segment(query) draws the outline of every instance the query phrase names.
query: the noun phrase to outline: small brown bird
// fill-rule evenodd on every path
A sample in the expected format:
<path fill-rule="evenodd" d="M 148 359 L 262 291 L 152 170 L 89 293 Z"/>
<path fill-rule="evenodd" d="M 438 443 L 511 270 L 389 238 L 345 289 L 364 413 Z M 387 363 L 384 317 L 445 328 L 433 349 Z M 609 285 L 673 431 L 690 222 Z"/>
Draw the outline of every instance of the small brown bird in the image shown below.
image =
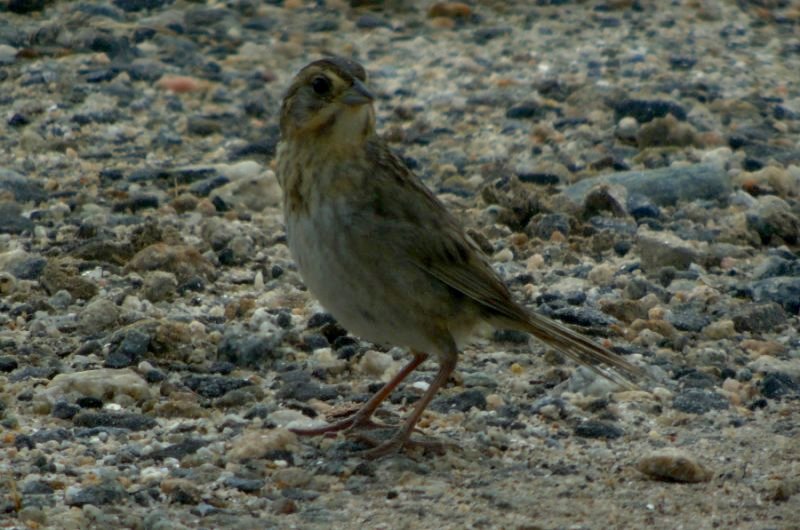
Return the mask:
<path fill-rule="evenodd" d="M 315 435 L 375 426 L 370 417 L 397 385 L 432 354 L 439 362 L 438 373 L 407 419 L 392 438 L 368 450 L 366 457 L 377 457 L 399 450 L 410 441 L 410 436 L 426 407 L 455 369 L 460 348 L 482 322 L 501 328 L 526 331 L 574 360 L 621 384 L 631 384 L 615 373 L 602 370 L 595 365 L 600 362 L 630 376 L 639 377 L 643 370 L 563 325 L 529 311 L 517 304 L 480 250 L 445 207 L 376 133 L 372 91 L 368 90 L 366 72 L 359 63 L 338 56 L 311 62 L 297 74 L 283 100 L 280 123 L 281 135 L 277 156 L 278 177 L 282 187 L 288 244 L 307 287 L 346 329 L 374 343 L 409 347 L 413 359 L 354 415 L 322 428 L 294 430 L 299 435 Z"/>

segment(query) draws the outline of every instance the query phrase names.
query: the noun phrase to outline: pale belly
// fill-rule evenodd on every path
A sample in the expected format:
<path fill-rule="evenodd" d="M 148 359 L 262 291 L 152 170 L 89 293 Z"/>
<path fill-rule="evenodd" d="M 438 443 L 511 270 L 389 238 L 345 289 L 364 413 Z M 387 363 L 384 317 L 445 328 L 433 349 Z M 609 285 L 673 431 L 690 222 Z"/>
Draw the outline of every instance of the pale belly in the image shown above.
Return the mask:
<path fill-rule="evenodd" d="M 458 306 L 443 285 L 412 265 L 400 262 L 401 258 L 379 233 L 372 237 L 355 234 L 350 225 L 354 221 L 333 203 L 317 208 L 314 217 L 288 214 L 286 220 L 289 246 L 305 283 L 311 292 L 320 302 L 344 327 L 357 336 L 378 344 L 408 347 L 416 350 L 439 355 L 452 347 L 454 339 L 451 335 L 453 317 L 458 317 Z M 440 314 L 432 315 L 429 308 L 433 299 L 441 299 L 441 303 L 434 303 Z"/>

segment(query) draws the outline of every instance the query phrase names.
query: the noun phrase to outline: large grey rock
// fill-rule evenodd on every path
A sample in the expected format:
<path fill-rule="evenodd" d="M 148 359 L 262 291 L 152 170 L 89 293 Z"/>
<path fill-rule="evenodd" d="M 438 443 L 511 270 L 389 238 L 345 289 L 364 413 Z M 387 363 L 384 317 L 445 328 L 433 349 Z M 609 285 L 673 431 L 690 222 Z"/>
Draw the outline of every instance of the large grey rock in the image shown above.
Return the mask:
<path fill-rule="evenodd" d="M 712 200 L 723 198 L 729 194 L 732 188 L 730 179 L 723 167 L 713 164 L 699 164 L 690 166 L 661 168 L 641 171 L 630 171 L 608 174 L 586 179 L 566 188 L 563 193 L 568 198 L 575 203 L 582 204 L 589 190 L 599 184 L 616 184 L 625 187 L 630 194 L 634 193 L 644 195 L 658 205 L 671 205 L 683 200 L 690 201 L 699 199 Z"/>

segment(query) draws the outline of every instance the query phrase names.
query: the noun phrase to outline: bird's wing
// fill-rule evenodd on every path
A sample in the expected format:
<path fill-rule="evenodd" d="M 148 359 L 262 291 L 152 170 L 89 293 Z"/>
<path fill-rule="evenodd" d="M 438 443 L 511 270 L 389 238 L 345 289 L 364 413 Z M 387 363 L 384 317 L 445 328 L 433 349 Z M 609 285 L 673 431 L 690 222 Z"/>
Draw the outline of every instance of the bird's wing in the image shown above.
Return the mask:
<path fill-rule="evenodd" d="M 393 231 L 392 244 L 400 246 L 393 255 L 409 260 L 426 273 L 473 300 L 486 311 L 488 319 L 505 327 L 526 331 L 580 364 L 586 365 L 601 375 L 623 386 L 631 388 L 630 382 L 616 374 L 596 367 L 600 362 L 636 378 L 644 376 L 643 370 L 571 329 L 546 317 L 528 311 L 514 301 L 510 293 L 479 248 L 463 231 L 459 223 L 447 209 L 419 179 L 385 146 L 380 161 L 386 166 L 381 174 L 392 180 L 374 187 L 387 195 L 379 197 L 382 222 L 373 219 L 371 223 Z"/>

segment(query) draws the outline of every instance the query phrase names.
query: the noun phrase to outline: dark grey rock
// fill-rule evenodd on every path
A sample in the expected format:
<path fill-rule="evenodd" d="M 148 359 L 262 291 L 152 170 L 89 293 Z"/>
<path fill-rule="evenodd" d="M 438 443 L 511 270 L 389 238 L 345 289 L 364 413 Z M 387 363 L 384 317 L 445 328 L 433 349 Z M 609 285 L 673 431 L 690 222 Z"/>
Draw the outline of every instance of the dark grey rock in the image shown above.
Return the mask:
<path fill-rule="evenodd" d="M 481 45 L 499 37 L 511 34 L 513 30 L 509 27 L 491 27 L 487 28 L 478 28 L 473 34 L 473 39 L 476 43 Z"/>
<path fill-rule="evenodd" d="M 648 122 L 656 118 L 663 117 L 669 114 L 680 120 L 686 120 L 687 116 L 686 110 L 680 105 L 674 102 L 665 100 L 649 100 L 625 99 L 613 105 L 616 121 L 629 116 L 634 118 L 640 123 Z"/>
<path fill-rule="evenodd" d="M 86 409 L 99 409 L 103 407 L 103 401 L 97 397 L 91 396 L 82 396 L 77 398 L 75 402 L 79 407 Z"/>
<path fill-rule="evenodd" d="M 709 317 L 701 313 L 698 309 L 686 305 L 674 307 L 667 315 L 666 320 L 677 329 L 683 331 L 699 332 L 712 321 Z"/>
<path fill-rule="evenodd" d="M 739 310 L 732 318 L 736 330 L 740 332 L 747 331 L 757 333 L 767 332 L 786 322 L 787 316 L 781 305 L 771 302 L 771 303 L 748 305 Z"/>
<path fill-rule="evenodd" d="M 262 489 L 265 484 L 265 481 L 260 479 L 248 479 L 237 477 L 230 477 L 224 481 L 225 486 L 247 493 L 256 493 Z"/>
<path fill-rule="evenodd" d="M 159 8 L 172 3 L 175 0 L 113 0 L 114 5 L 127 12 L 136 12 L 144 10 L 150 10 Z"/>
<path fill-rule="evenodd" d="M 149 383 L 156 383 L 164 381 L 166 379 L 166 375 L 162 372 L 154 369 L 155 370 L 150 370 L 145 373 L 145 380 Z"/>
<path fill-rule="evenodd" d="M 555 310 L 549 313 L 549 316 L 567 323 L 577 325 L 583 327 L 606 327 L 616 322 L 616 320 L 601 311 L 590 307 L 574 306 L 567 306 Z"/>
<path fill-rule="evenodd" d="M 669 64 L 673 70 L 690 70 L 695 66 L 697 62 L 697 58 L 692 56 L 678 55 L 672 55 L 669 59 Z"/>
<path fill-rule="evenodd" d="M 538 214 L 533 217 L 526 228 L 526 232 L 533 237 L 537 237 L 546 241 L 549 240 L 553 232 L 557 231 L 568 237 L 570 233 L 570 227 L 569 216 L 562 213 L 553 213 L 549 214 Z"/>
<path fill-rule="evenodd" d="M 757 280 L 780 276 L 793 276 L 800 277 L 800 260 L 795 259 L 791 260 L 776 256 L 770 256 L 754 268 L 752 272 L 752 277 Z"/>
<path fill-rule="evenodd" d="M 517 172 L 517 178 L 522 182 L 543 185 L 555 185 L 560 182 L 560 178 L 558 174 L 543 172 Z"/>
<path fill-rule="evenodd" d="M 574 430 L 575 435 L 584 438 L 613 439 L 620 438 L 625 433 L 621 428 L 609 422 L 600 420 L 587 420 L 578 424 Z"/>
<path fill-rule="evenodd" d="M 137 59 L 125 66 L 125 70 L 128 74 L 132 81 L 141 81 L 154 82 L 160 79 L 166 72 L 166 68 L 161 62 L 149 59 Z"/>
<path fill-rule="evenodd" d="M 637 230 L 637 225 L 626 218 L 614 217 L 610 217 L 599 215 L 595 215 L 588 219 L 587 223 L 589 227 L 599 232 L 602 231 L 606 231 L 616 235 L 627 236 L 633 236 Z"/>
<path fill-rule="evenodd" d="M 432 402 L 429 407 L 430 409 L 438 412 L 445 413 L 452 411 L 459 411 L 464 412 L 469 411 L 473 406 L 481 410 L 485 410 L 487 403 L 483 392 L 477 389 L 470 389 L 453 396 L 443 397 L 439 397 Z"/>
<path fill-rule="evenodd" d="M 78 3 L 74 8 L 75 11 L 81 13 L 94 17 L 103 17 L 115 20 L 121 20 L 123 15 L 119 10 L 107 5 L 98 5 L 91 3 Z"/>
<path fill-rule="evenodd" d="M 770 399 L 778 399 L 789 396 L 800 396 L 800 383 L 787 374 L 778 372 L 774 372 L 765 375 L 758 385 L 762 395 Z"/>
<path fill-rule="evenodd" d="M 711 389 L 716 386 L 719 382 L 716 378 L 706 373 L 691 369 L 677 378 L 682 388 L 707 389 Z"/>
<path fill-rule="evenodd" d="M 32 480 L 24 483 L 21 490 L 24 495 L 48 495 L 54 493 L 55 489 L 46 482 L 39 480 Z"/>
<path fill-rule="evenodd" d="M 14 447 L 19 450 L 22 449 L 34 449 L 36 445 L 31 436 L 24 434 L 19 434 L 14 437 Z"/>
<path fill-rule="evenodd" d="M 44 9 L 46 2 L 45 0 L 8 0 L 7 7 L 9 11 L 20 14 L 25 14 L 37 11 L 40 11 Z"/>
<path fill-rule="evenodd" d="M 271 30 L 273 28 L 278 24 L 278 19 L 262 16 L 255 15 L 253 16 L 249 16 L 243 23 L 244 28 L 262 32 Z"/>
<path fill-rule="evenodd" d="M 214 134 L 223 132 L 225 126 L 223 122 L 215 117 L 211 116 L 190 116 L 187 121 L 187 133 L 200 136 L 208 136 Z"/>
<path fill-rule="evenodd" d="M 7 124 L 12 127 L 20 127 L 30 124 L 30 119 L 23 114 L 15 113 L 7 120 Z"/>
<path fill-rule="evenodd" d="M 124 335 L 121 342 L 116 350 L 116 353 L 129 357 L 135 362 L 139 360 L 148 350 L 151 340 L 151 336 L 142 328 L 136 328 L 127 331 Z"/>
<path fill-rule="evenodd" d="M 149 194 L 134 194 L 122 201 L 115 202 L 112 206 L 112 212 L 123 212 L 125 211 L 136 212 L 143 209 L 154 209 L 159 207 L 159 199 L 157 196 Z"/>
<path fill-rule="evenodd" d="M 160 461 L 166 458 L 174 458 L 180 460 L 186 456 L 194 453 L 201 448 L 209 444 L 209 442 L 205 440 L 197 438 L 188 438 L 180 442 L 154 451 L 149 454 L 150 458 Z"/>
<path fill-rule="evenodd" d="M 44 366 L 27 366 L 14 371 L 9 377 L 9 381 L 16 382 L 31 379 L 51 379 L 57 375 L 59 370 L 54 367 Z"/>
<path fill-rule="evenodd" d="M 506 118 L 513 119 L 525 119 L 540 118 L 544 116 L 546 110 L 540 105 L 532 101 L 528 101 L 517 104 L 513 106 L 506 111 Z"/>
<path fill-rule="evenodd" d="M 330 18 L 320 18 L 315 20 L 314 20 L 307 24 L 306 29 L 309 33 L 326 32 L 331 32 L 339 30 L 339 24 L 338 20 Z"/>
<path fill-rule="evenodd" d="M 628 211 L 635 219 L 650 218 L 659 218 L 661 214 L 660 208 L 655 204 L 646 196 L 637 193 L 633 193 L 628 196 L 626 206 Z"/>
<path fill-rule="evenodd" d="M 100 484 L 89 486 L 80 490 L 76 494 L 66 497 L 65 502 L 67 506 L 72 506 L 81 507 L 88 504 L 96 506 L 111 505 L 117 505 L 125 501 L 128 495 L 123 487 L 119 483 L 112 481 L 106 481 Z"/>
<path fill-rule="evenodd" d="M 753 299 L 758 302 L 774 302 L 780 305 L 790 314 L 795 315 L 800 313 L 800 277 L 792 277 L 779 276 L 756 281 L 751 284 L 753 295 Z"/>
<path fill-rule="evenodd" d="M 183 382 L 188 388 L 206 398 L 217 398 L 232 390 L 251 385 L 252 383 L 242 379 L 220 376 L 207 376 L 191 375 L 183 379 Z"/>
<path fill-rule="evenodd" d="M 119 75 L 119 68 L 111 67 L 107 68 L 102 68 L 98 70 L 90 70 L 86 72 L 81 72 L 84 81 L 88 83 L 104 83 L 113 79 Z M 81 123 L 82 118 L 78 116 L 84 116 L 82 115 L 77 115 L 73 118 L 76 122 Z"/>
<path fill-rule="evenodd" d="M 290 487 L 291 488 L 286 488 L 281 491 L 282 495 L 286 498 L 293 500 L 300 501 L 312 501 L 316 499 L 320 496 L 319 492 Z"/>
<path fill-rule="evenodd" d="M 6 372 L 4 373 L 11 372 L 18 368 L 18 362 L 14 357 L 10 356 L 0 356 L 0 372 Z"/>
<path fill-rule="evenodd" d="M 200 8 L 187 11 L 184 16 L 184 21 L 189 29 L 194 30 L 199 30 L 218 24 L 231 14 L 228 10 L 215 8 Z"/>
<path fill-rule="evenodd" d="M 20 234 L 24 232 L 32 232 L 35 225 L 31 220 L 22 215 L 22 207 L 18 204 L 14 202 L 0 202 L 0 233 L 16 234 Z"/>
<path fill-rule="evenodd" d="M 720 410 L 729 408 L 729 402 L 727 398 L 712 391 L 699 389 L 694 389 L 690 388 L 682 392 L 676 396 L 673 401 L 673 407 L 677 410 L 684 412 L 696 414 L 704 414 L 715 409 Z"/>
<path fill-rule="evenodd" d="M 195 195 L 204 197 L 207 196 L 215 189 L 229 183 L 230 179 L 227 177 L 222 175 L 219 175 L 211 177 L 192 183 L 189 187 L 189 192 Z"/>
<path fill-rule="evenodd" d="M 52 415 L 57 418 L 62 419 L 70 419 L 76 415 L 80 411 L 80 407 L 76 405 L 70 404 L 62 400 L 58 400 L 54 405 L 52 411 Z"/>
<path fill-rule="evenodd" d="M 316 328 L 328 324 L 336 323 L 335 318 L 331 314 L 326 312 L 313 314 L 309 319 L 307 324 L 308 328 Z"/>
<path fill-rule="evenodd" d="M 363 29 L 371 29 L 381 27 L 390 27 L 390 24 L 384 19 L 378 16 L 371 14 L 365 14 L 356 19 L 356 27 Z"/>
<path fill-rule="evenodd" d="M 255 335 L 251 333 L 233 331 L 225 335 L 219 344 L 217 352 L 219 358 L 230 362 L 237 366 L 250 367 L 262 367 L 279 356 L 277 348 L 281 341 L 281 337 L 277 335 L 265 336 Z"/>
<path fill-rule="evenodd" d="M 312 399 L 318 399 L 324 401 L 329 401 L 335 399 L 340 395 L 335 386 L 323 385 L 310 381 L 291 381 L 285 383 L 277 393 L 278 399 L 294 399 L 298 401 L 305 402 Z"/>
<path fill-rule="evenodd" d="M 93 412 L 83 411 L 73 417 L 73 424 L 80 427 L 107 427 L 137 431 L 152 429 L 158 425 L 155 419 L 138 413 L 114 412 Z"/>
<path fill-rule="evenodd" d="M 4 168 L 0 168 L 0 190 L 11 193 L 14 197 L 14 200 L 20 203 L 32 202 L 39 203 L 47 198 L 47 194 L 41 184 L 35 180 L 31 180 L 13 170 Z"/>

